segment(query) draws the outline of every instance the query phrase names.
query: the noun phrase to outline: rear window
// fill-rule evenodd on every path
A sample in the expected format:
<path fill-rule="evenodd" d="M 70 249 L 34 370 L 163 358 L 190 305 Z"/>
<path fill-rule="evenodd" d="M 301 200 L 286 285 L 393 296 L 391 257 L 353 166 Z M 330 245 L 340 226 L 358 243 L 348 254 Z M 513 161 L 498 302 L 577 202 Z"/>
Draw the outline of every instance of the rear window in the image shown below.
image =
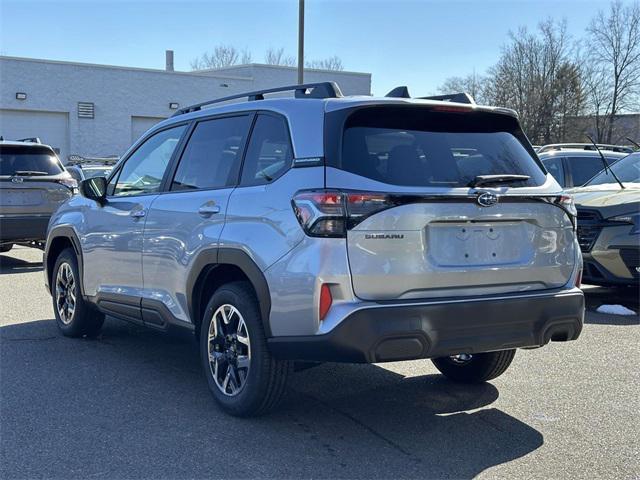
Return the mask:
<path fill-rule="evenodd" d="M 10 146 L 4 145 L 0 147 L 0 175 L 6 176 L 23 175 L 56 175 L 63 172 L 63 168 L 58 159 L 51 150 L 43 147 Z"/>
<path fill-rule="evenodd" d="M 330 120 L 329 135 L 341 135 L 341 142 L 327 142 L 328 165 L 381 182 L 402 186 L 435 187 L 465 187 L 479 175 L 516 174 L 529 176 L 530 180 L 514 182 L 509 186 L 536 186 L 545 183 L 545 174 L 532 155 L 531 148 L 514 118 L 505 115 L 483 112 L 436 112 L 432 108 L 384 106 L 359 109 L 347 116 L 341 111 L 329 114 Z M 337 148 L 331 149 L 330 143 L 339 144 Z"/>

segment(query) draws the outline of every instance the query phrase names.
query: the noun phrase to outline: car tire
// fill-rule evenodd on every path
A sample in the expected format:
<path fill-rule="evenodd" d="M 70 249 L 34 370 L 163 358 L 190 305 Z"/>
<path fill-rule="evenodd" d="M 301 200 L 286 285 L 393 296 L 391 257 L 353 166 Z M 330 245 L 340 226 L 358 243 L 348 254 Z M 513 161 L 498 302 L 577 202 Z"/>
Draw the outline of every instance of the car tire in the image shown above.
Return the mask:
<path fill-rule="evenodd" d="M 515 355 L 515 349 L 501 351 L 468 355 L 465 354 L 447 357 L 443 357 L 432 359 L 433 363 L 439 371 L 449 379 L 457 382 L 466 383 L 479 383 L 488 381 L 496 378 L 505 372 L 510 365 Z"/>
<path fill-rule="evenodd" d="M 0 253 L 4 253 L 8 252 L 12 249 L 13 245 L 12 243 L 10 243 L 6 244 L 0 245 Z"/>
<path fill-rule="evenodd" d="M 63 335 L 71 337 L 96 336 L 100 331 L 104 322 L 105 316 L 96 310 L 82 298 L 80 286 L 80 278 L 77 260 L 74 252 L 71 248 L 67 248 L 58 255 L 52 272 L 51 283 L 51 290 L 53 302 L 53 307 L 57 325 Z"/>
<path fill-rule="evenodd" d="M 209 388 L 215 399 L 222 409 L 230 415 L 242 417 L 264 415 L 278 405 L 285 391 L 287 381 L 294 363 L 273 358 L 269 352 L 257 298 L 250 284 L 246 282 L 233 282 L 222 286 L 213 294 L 204 312 L 200 335 L 201 360 Z"/>

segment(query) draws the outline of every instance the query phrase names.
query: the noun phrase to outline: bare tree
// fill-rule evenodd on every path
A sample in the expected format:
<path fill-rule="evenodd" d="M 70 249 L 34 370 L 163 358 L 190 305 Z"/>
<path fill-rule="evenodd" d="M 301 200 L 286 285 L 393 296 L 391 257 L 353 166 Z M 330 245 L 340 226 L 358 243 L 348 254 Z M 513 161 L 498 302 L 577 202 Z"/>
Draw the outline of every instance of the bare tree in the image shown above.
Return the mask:
<path fill-rule="evenodd" d="M 589 55 L 587 59 L 588 69 L 585 75 L 585 82 L 589 95 L 589 105 L 596 120 L 596 131 L 599 141 L 612 142 L 615 116 L 621 112 L 638 106 L 638 95 L 640 91 L 640 5 L 637 1 L 625 7 L 620 0 L 614 0 L 607 15 L 601 10 L 586 29 L 590 36 L 587 42 Z"/>
<path fill-rule="evenodd" d="M 196 70 L 211 69 L 227 67 L 239 63 L 240 54 L 237 48 L 233 46 L 220 44 L 220 45 L 215 46 L 213 52 L 206 52 L 191 62 L 191 69 Z M 249 53 L 245 50 L 243 54 L 243 59 Z"/>
<path fill-rule="evenodd" d="M 245 48 L 242 52 L 242 56 L 241 61 L 242 64 L 248 64 L 252 63 L 252 53 Z"/>
<path fill-rule="evenodd" d="M 474 72 L 464 77 L 455 76 L 447 78 L 444 82 L 438 89 L 439 92 L 443 94 L 456 93 L 462 92 L 470 94 L 477 103 L 485 103 L 485 93 L 487 80 L 486 77 L 479 75 L 474 71 Z"/>
<path fill-rule="evenodd" d="M 267 50 L 264 57 L 265 63 L 271 65 L 292 66 L 296 66 L 296 61 L 295 57 L 285 54 L 284 48 L 276 49 L 272 47 Z"/>
<path fill-rule="evenodd" d="M 308 68 L 327 70 L 338 71 L 343 71 L 344 67 L 342 61 L 338 56 L 334 55 L 334 56 L 323 59 L 317 60 L 313 60 L 305 62 L 305 66 Z"/>
<path fill-rule="evenodd" d="M 571 43 L 566 31 L 566 22 L 555 22 L 550 19 L 540 23 L 536 32 L 530 32 L 525 27 L 510 35 L 509 43 L 504 46 L 499 61 L 489 72 L 489 78 L 484 91 L 486 99 L 492 103 L 513 108 L 519 112 L 523 128 L 534 142 L 548 143 L 555 140 L 562 139 L 566 117 L 579 115 L 582 108 L 582 89 L 578 65 L 572 53 Z"/>

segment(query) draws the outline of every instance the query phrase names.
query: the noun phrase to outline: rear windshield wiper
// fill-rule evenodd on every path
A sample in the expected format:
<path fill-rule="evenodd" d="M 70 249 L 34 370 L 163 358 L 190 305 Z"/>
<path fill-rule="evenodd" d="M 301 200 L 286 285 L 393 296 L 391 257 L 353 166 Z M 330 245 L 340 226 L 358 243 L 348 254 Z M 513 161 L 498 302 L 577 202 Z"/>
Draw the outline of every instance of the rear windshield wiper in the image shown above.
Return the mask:
<path fill-rule="evenodd" d="M 497 174 L 495 175 L 479 175 L 474 178 L 468 185 L 470 187 L 476 187 L 486 185 L 494 184 L 509 183 L 529 180 L 530 176 L 526 175 L 512 174 Z"/>
<path fill-rule="evenodd" d="M 15 171 L 14 175 L 17 176 L 44 176 L 49 175 L 47 172 L 41 171 L 23 170 L 25 171 L 19 170 L 21 171 Z"/>

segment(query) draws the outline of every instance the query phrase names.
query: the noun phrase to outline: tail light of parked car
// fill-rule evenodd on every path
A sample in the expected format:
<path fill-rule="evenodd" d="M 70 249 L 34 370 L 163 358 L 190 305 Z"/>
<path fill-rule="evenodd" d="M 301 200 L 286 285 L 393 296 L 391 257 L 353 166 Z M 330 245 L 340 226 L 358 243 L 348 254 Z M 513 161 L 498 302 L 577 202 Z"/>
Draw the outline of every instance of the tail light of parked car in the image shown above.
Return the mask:
<path fill-rule="evenodd" d="M 358 192 L 348 192 L 329 190 L 316 190 L 312 191 L 303 191 L 296 194 L 292 201 L 293 209 L 300 224 L 307 235 L 317 237 L 329 237 L 342 238 L 346 236 L 346 232 L 373 214 L 394 206 L 395 202 L 388 196 L 380 193 Z"/>
<path fill-rule="evenodd" d="M 63 178 L 55 181 L 60 184 L 65 186 L 74 192 L 76 191 L 78 187 L 78 183 L 75 179 L 69 178 Z"/>

